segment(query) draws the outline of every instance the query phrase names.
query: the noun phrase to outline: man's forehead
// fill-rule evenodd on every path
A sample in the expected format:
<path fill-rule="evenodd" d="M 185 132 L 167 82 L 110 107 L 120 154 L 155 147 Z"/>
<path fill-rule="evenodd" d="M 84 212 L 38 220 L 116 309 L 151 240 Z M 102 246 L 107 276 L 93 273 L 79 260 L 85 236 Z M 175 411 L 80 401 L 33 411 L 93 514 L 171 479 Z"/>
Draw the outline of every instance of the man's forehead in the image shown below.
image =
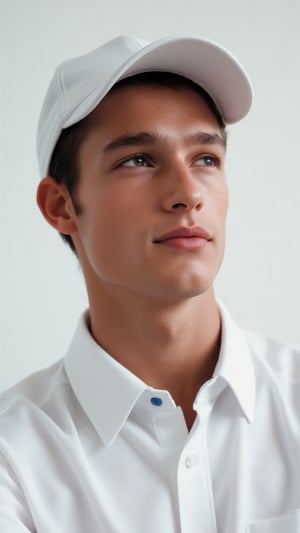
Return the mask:
<path fill-rule="evenodd" d="M 116 91 L 112 90 L 102 101 L 87 119 L 90 129 L 94 131 L 102 151 L 108 153 L 128 146 L 167 146 L 173 143 L 179 143 L 183 146 L 204 145 L 214 144 L 225 150 L 227 138 L 225 128 L 218 119 L 200 95 L 190 93 L 190 87 L 181 87 L 173 96 L 168 87 L 143 83 L 142 85 L 131 84 L 119 86 Z"/>
<path fill-rule="evenodd" d="M 187 112 L 191 108 L 196 120 L 200 115 L 203 119 L 213 119 L 217 126 L 218 130 L 225 131 L 225 126 L 221 116 L 217 108 L 211 98 L 202 88 L 180 76 L 168 73 L 149 73 L 143 74 L 136 77 L 126 79 L 114 86 L 90 114 L 86 119 L 92 126 L 102 121 L 109 122 L 111 116 L 113 121 L 117 123 L 121 121 L 123 116 L 128 115 L 128 120 L 132 121 L 134 117 L 138 120 L 142 120 L 145 113 L 150 122 L 159 117 L 164 115 L 170 107 L 170 113 L 175 115 L 175 111 L 184 108 Z M 153 111 L 152 115 L 148 115 L 151 108 Z"/>
<path fill-rule="evenodd" d="M 154 87 L 158 90 L 170 89 L 176 91 L 183 89 L 192 91 L 202 98 L 209 107 L 217 119 L 219 124 L 223 129 L 225 126 L 221 114 L 216 104 L 213 99 L 204 88 L 200 86 L 191 80 L 183 76 L 173 72 L 161 71 L 146 71 L 121 80 L 114 85 L 108 94 L 112 93 L 119 89 L 135 87 L 137 91 L 142 90 L 142 87 Z M 186 98 L 188 99 L 189 95 L 187 94 Z"/>

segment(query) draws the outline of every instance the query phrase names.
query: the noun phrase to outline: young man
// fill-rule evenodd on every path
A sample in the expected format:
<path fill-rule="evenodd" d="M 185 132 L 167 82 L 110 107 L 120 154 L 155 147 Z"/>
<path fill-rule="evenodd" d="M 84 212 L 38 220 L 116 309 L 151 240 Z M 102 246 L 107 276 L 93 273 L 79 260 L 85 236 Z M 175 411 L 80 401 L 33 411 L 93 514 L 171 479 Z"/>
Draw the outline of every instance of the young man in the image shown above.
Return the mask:
<path fill-rule="evenodd" d="M 28 378 L 0 397 L 0 531 L 7 533 L 35 532 L 40 533 L 172 533 L 270 533 L 295 532 L 300 530 L 300 495 L 299 352 L 241 331 L 215 299 L 213 283 L 223 257 L 228 196 L 224 170 L 226 143 L 225 125 L 238 121 L 247 113 L 251 104 L 251 88 L 247 75 L 237 61 L 221 47 L 204 39 L 183 36 L 147 43 L 130 35 L 113 40 L 89 54 L 60 65 L 50 85 L 41 115 L 38 133 L 38 154 L 42 179 L 37 192 L 38 205 L 47 221 L 65 237 L 81 263 L 89 298 L 89 310 L 83 315 L 65 358 L 46 370 Z"/>

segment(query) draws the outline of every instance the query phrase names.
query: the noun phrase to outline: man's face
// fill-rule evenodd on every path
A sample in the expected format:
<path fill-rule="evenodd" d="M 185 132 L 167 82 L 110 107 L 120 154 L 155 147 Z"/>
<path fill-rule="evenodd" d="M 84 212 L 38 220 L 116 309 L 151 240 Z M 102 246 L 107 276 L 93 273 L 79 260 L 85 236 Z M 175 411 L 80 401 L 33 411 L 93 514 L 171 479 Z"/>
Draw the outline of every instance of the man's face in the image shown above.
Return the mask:
<path fill-rule="evenodd" d="M 134 86 L 127 86 L 113 90 L 91 114 L 89 131 L 79 152 L 80 176 L 77 192 L 77 199 L 82 211 L 76 221 L 76 233 L 72 234 L 85 275 L 88 288 L 98 291 L 131 293 L 164 302 L 177 301 L 201 294 L 210 289 L 223 258 L 228 197 L 224 171 L 225 148 L 216 118 L 200 95 L 186 87 L 172 88 L 141 84 Z"/>

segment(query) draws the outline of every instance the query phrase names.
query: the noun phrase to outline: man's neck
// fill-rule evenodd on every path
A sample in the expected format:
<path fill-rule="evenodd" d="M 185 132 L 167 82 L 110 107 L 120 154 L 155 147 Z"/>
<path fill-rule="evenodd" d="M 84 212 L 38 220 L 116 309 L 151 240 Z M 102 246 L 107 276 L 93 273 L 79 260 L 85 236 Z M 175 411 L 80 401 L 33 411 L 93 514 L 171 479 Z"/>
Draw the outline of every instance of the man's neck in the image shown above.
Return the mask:
<path fill-rule="evenodd" d="M 91 332 L 96 341 L 114 358 L 150 386 L 160 389 L 168 390 L 173 397 L 175 402 L 183 408 L 188 427 L 192 424 L 194 414 L 192 410 L 193 401 L 200 386 L 212 376 L 219 354 L 221 338 L 221 319 L 212 289 L 205 294 L 170 305 L 158 305 L 148 301 L 143 303 L 142 299 L 132 297 L 130 301 L 111 298 L 103 304 L 98 298 L 90 301 L 90 310 Z"/>

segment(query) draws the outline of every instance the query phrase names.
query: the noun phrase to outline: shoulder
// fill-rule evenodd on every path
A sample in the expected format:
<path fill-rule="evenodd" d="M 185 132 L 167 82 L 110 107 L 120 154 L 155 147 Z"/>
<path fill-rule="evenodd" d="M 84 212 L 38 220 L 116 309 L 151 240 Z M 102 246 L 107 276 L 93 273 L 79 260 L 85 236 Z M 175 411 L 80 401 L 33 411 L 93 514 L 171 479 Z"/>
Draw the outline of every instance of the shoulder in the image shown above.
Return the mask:
<path fill-rule="evenodd" d="M 66 379 L 63 368 L 63 361 L 61 360 L 47 368 L 34 373 L 26 377 L 21 381 L 0 394 L 0 416 L 16 402 L 21 399 L 26 400 L 35 404 L 43 404 L 45 401 L 53 391 L 55 389 L 66 382 Z"/>
<path fill-rule="evenodd" d="M 300 347 L 278 340 L 270 338 L 248 331 L 244 331 L 244 334 L 247 341 L 254 364 L 258 373 L 272 375 L 274 379 L 281 380 L 291 384 L 300 384 Z"/>
<path fill-rule="evenodd" d="M 28 376 L 20 382 L 0 394 L 0 434 L 2 438 L 10 440 L 14 438 L 22 429 L 28 433 L 32 427 L 37 425 L 45 418 L 54 420 L 57 415 L 57 405 L 60 404 L 62 409 L 68 393 L 69 386 L 64 369 L 63 359 L 50 367 Z"/>

